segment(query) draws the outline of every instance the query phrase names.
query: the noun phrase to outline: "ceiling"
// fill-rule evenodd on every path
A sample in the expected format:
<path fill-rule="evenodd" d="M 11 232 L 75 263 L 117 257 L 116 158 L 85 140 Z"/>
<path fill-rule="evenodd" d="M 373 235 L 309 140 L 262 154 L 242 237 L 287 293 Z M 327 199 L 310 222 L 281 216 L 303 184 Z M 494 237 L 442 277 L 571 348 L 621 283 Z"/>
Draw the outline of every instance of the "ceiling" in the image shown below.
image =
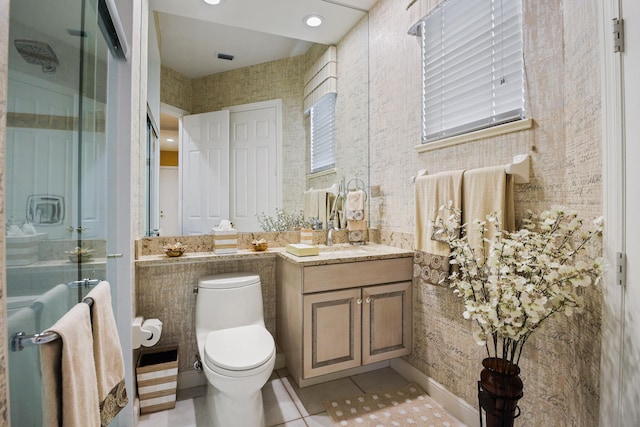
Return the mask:
<path fill-rule="evenodd" d="M 224 0 L 216 6 L 206 4 L 203 0 L 150 0 L 150 6 L 154 14 L 160 49 L 161 63 L 187 77 L 194 78 L 304 54 L 313 43 L 337 44 L 346 34 L 373 6 L 377 0 Z M 177 151 L 177 143 L 167 144 L 166 138 L 177 139 L 177 120 L 166 114 L 161 114 L 161 150 Z M 320 27 L 312 28 L 305 25 L 302 19 L 311 14 L 320 15 L 324 22 Z M 217 59 L 218 53 L 232 55 L 234 60 Z"/>
<path fill-rule="evenodd" d="M 218 5 L 208 5 L 202 0 L 151 0 L 150 7 L 155 12 L 162 64 L 190 78 L 194 78 L 293 56 L 304 54 L 313 43 L 336 44 L 365 14 L 378 0 L 224 0 Z M 325 20 L 320 27 L 312 28 L 305 25 L 302 19 L 311 14 L 321 15 Z M 218 53 L 233 55 L 232 61 L 217 58 Z"/>

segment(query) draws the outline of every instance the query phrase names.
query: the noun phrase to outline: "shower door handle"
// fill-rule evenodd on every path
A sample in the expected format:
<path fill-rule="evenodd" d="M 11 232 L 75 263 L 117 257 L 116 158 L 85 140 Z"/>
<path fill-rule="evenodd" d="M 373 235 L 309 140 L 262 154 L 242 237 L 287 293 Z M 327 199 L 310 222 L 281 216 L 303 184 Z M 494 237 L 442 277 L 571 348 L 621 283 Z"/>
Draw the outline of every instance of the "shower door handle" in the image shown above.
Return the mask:
<path fill-rule="evenodd" d="M 108 258 L 122 258 L 124 256 L 123 253 L 112 253 L 105 256 Z"/>

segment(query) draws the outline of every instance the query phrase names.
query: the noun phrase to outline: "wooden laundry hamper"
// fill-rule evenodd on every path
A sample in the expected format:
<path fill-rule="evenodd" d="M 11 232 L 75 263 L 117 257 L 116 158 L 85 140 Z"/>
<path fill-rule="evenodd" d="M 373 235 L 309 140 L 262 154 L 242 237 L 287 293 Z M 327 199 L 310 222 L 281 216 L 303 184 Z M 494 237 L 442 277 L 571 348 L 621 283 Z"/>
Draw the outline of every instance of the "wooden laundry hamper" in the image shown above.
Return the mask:
<path fill-rule="evenodd" d="M 140 404 L 140 413 L 145 414 L 174 408 L 176 403 L 177 380 L 178 368 L 178 346 L 173 346 L 160 349 L 143 351 L 139 356 L 136 368 L 137 385 Z"/>

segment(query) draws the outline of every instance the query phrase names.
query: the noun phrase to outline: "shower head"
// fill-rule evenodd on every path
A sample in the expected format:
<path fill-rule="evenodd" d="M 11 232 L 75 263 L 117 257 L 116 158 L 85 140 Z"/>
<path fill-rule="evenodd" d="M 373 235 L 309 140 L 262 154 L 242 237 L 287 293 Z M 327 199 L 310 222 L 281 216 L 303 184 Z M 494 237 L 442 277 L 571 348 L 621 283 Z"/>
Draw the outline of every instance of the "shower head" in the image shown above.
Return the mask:
<path fill-rule="evenodd" d="M 55 73 L 56 69 L 59 64 L 57 56 L 49 44 L 42 42 L 31 40 L 17 39 L 13 41 L 16 48 L 25 61 L 32 64 L 41 65 L 42 67 L 42 72 L 50 74 Z"/>

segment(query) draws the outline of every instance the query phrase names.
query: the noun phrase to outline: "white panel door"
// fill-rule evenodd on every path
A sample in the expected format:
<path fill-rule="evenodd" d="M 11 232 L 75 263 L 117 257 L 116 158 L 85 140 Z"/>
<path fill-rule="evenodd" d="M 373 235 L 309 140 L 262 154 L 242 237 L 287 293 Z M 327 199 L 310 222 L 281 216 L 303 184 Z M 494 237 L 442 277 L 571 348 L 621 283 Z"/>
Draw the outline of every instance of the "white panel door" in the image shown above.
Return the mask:
<path fill-rule="evenodd" d="M 261 230 L 256 214 L 263 213 L 274 216 L 277 205 L 277 160 L 278 122 L 277 109 L 276 105 L 260 108 L 249 105 L 242 108 L 250 108 L 242 111 L 232 111 L 230 115 L 230 148 L 231 152 L 230 177 L 230 217 L 237 229 L 244 231 L 257 231 Z"/>
<path fill-rule="evenodd" d="M 161 166 L 159 173 L 160 188 L 163 188 L 159 195 L 159 206 L 160 216 L 159 223 L 161 236 L 176 236 L 180 235 L 180 229 L 178 219 L 178 203 L 179 193 L 178 189 L 179 175 L 178 167 L 172 166 Z"/>
<path fill-rule="evenodd" d="M 636 0 L 623 0 L 622 5 L 622 17 L 625 22 L 625 50 L 622 55 L 623 67 L 623 89 L 625 128 L 624 132 L 624 166 L 626 187 L 625 198 L 625 232 L 624 243 L 626 247 L 627 281 L 624 291 L 623 334 L 622 344 L 623 348 L 621 384 L 622 402 L 620 426 L 640 426 L 640 407 L 637 402 L 640 395 L 640 372 L 638 368 L 640 360 L 640 224 L 638 220 L 640 209 L 640 193 L 636 186 L 640 179 L 640 169 L 637 164 L 640 157 L 640 88 L 640 44 L 640 3 Z"/>
<path fill-rule="evenodd" d="M 223 219 L 229 218 L 229 110 L 220 111 L 184 116 L 182 123 L 182 133 L 180 153 L 180 168 L 182 200 L 182 235 L 195 235 L 206 234 Z"/>
<path fill-rule="evenodd" d="M 640 169 L 637 164 L 640 154 L 640 79 L 640 43 L 640 3 L 636 0 L 602 0 L 603 17 L 602 24 L 604 59 L 603 75 L 604 99 L 603 107 L 604 125 L 603 176 L 606 183 L 604 197 L 605 222 L 603 247 L 608 263 L 603 287 L 601 380 L 599 389 L 600 401 L 600 425 L 610 427 L 640 426 L 640 420 L 640 371 L 638 367 L 640 359 L 640 223 L 637 219 L 640 211 L 640 193 L 636 187 L 640 179 Z M 614 54 L 614 35 L 612 24 L 613 18 L 622 18 L 624 22 L 624 51 Z M 626 268 L 615 264 L 619 254 L 626 262 Z"/>

